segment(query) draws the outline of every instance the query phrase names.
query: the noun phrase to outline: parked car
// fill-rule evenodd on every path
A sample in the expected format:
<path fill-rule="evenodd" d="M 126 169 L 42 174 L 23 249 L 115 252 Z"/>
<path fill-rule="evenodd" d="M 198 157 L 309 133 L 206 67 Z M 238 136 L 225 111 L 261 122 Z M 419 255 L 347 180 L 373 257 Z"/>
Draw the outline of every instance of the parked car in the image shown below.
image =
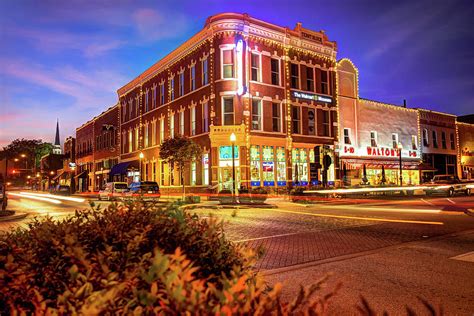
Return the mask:
<path fill-rule="evenodd" d="M 445 195 L 449 197 L 453 196 L 457 193 L 463 193 L 469 196 L 471 194 L 471 190 L 466 182 L 462 182 L 457 176 L 451 175 L 435 175 L 431 181 L 424 185 L 427 187 L 424 192 L 428 195 L 432 195 L 439 194 Z"/>
<path fill-rule="evenodd" d="M 135 198 L 140 197 L 146 201 L 157 201 L 160 196 L 159 186 L 158 186 L 157 182 L 151 181 L 142 181 L 140 182 L 132 182 L 129 186 L 128 191 L 125 195 L 129 197 Z"/>
<path fill-rule="evenodd" d="M 107 182 L 104 189 L 99 191 L 98 200 L 115 200 L 123 198 L 124 194 L 128 191 L 128 186 L 126 182 Z"/>
<path fill-rule="evenodd" d="M 70 186 L 66 185 L 56 185 L 56 186 L 52 188 L 51 192 L 52 194 L 63 195 L 70 195 L 71 191 L 70 190 Z"/>

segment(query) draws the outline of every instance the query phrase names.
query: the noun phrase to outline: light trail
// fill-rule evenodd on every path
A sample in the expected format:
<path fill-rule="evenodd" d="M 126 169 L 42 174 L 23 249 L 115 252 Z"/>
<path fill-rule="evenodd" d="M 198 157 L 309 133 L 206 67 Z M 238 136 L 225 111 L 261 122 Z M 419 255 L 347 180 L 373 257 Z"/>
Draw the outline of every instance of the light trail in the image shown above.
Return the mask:
<path fill-rule="evenodd" d="M 342 206 L 338 206 L 324 205 L 328 208 L 340 208 L 351 209 L 356 210 L 361 209 L 365 211 L 383 211 L 388 212 L 415 213 L 428 213 L 437 214 L 441 212 L 441 210 L 437 209 L 427 209 L 405 208 L 395 208 L 379 207 L 365 206 L 367 205 L 354 206 L 348 205 Z"/>
<path fill-rule="evenodd" d="M 43 201 L 55 204 L 61 204 L 62 202 L 58 200 L 45 197 L 36 196 L 30 195 L 26 195 L 21 193 L 17 193 L 7 192 L 8 195 L 17 196 L 23 198 L 37 200 Z"/>
<path fill-rule="evenodd" d="M 82 203 L 82 202 L 86 202 L 84 198 L 77 198 L 64 196 L 60 196 L 49 194 L 36 193 L 28 192 L 20 192 L 21 194 L 33 196 L 42 197 L 60 200 L 64 200 Z"/>
<path fill-rule="evenodd" d="M 336 189 L 330 190 L 332 189 L 320 190 L 308 190 L 303 192 L 306 193 L 324 193 L 322 194 L 331 193 L 348 193 L 369 192 L 384 192 L 395 191 L 406 190 L 410 191 L 426 189 L 428 187 L 424 186 L 411 186 L 403 187 L 399 186 L 397 187 L 375 188 L 364 188 L 342 189 Z"/>

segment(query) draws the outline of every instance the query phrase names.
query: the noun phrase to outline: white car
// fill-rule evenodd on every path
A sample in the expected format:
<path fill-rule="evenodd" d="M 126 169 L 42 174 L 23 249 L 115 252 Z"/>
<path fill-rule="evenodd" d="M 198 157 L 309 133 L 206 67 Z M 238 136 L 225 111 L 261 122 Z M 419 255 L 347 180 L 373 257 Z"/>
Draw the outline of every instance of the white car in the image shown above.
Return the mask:
<path fill-rule="evenodd" d="M 107 201 L 120 199 L 122 198 L 124 193 L 128 191 L 128 187 L 127 183 L 123 182 L 107 182 L 104 189 L 99 191 L 98 200 L 109 200 Z"/>

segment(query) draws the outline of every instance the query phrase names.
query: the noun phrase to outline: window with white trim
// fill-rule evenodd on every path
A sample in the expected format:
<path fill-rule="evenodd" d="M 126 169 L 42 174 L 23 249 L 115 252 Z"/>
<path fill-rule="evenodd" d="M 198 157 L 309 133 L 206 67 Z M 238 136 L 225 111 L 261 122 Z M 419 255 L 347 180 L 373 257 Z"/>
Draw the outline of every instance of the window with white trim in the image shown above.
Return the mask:
<path fill-rule="evenodd" d="M 430 146 L 429 145 L 429 134 L 427 129 L 423 129 L 423 145 L 426 147 Z"/>
<path fill-rule="evenodd" d="M 129 130 L 129 149 L 128 151 L 129 153 L 133 151 L 133 134 L 132 130 Z"/>
<path fill-rule="evenodd" d="M 175 87 L 174 82 L 174 78 L 171 78 L 170 81 L 170 101 L 173 101 L 174 99 L 174 89 Z"/>
<path fill-rule="evenodd" d="M 154 85 L 152 89 L 153 90 L 152 93 L 152 108 L 156 108 L 157 104 L 156 105 L 157 100 L 157 96 L 156 85 Z"/>
<path fill-rule="evenodd" d="M 204 154 L 203 155 L 202 163 L 203 167 L 203 184 L 205 185 L 209 185 L 209 155 L 210 154 L 206 153 Z"/>
<path fill-rule="evenodd" d="M 190 110 L 191 130 L 191 135 L 196 135 L 196 108 L 194 105 Z"/>
<path fill-rule="evenodd" d="M 196 185 L 196 170 L 197 166 L 195 161 L 192 161 L 191 164 L 191 185 L 194 186 Z"/>
<path fill-rule="evenodd" d="M 298 106 L 292 106 L 292 133 L 296 134 L 300 134 L 300 119 L 301 121 L 300 112 L 300 107 Z"/>
<path fill-rule="evenodd" d="M 149 92 L 148 88 L 145 92 L 145 112 L 148 112 L 149 108 Z"/>
<path fill-rule="evenodd" d="M 307 84 L 306 87 L 307 91 L 309 91 L 313 92 L 314 90 L 314 68 L 312 67 L 306 67 L 306 80 Z"/>
<path fill-rule="evenodd" d="M 329 111 L 323 110 L 322 113 L 322 136 L 330 136 L 330 116 L 329 118 L 330 113 Z"/>
<path fill-rule="evenodd" d="M 209 115 L 208 102 L 204 102 L 202 106 L 202 130 L 204 133 L 209 132 Z"/>
<path fill-rule="evenodd" d="M 321 93 L 324 94 L 329 94 L 328 81 L 328 71 L 324 70 L 321 70 Z"/>
<path fill-rule="evenodd" d="M 351 143 L 350 132 L 350 128 L 344 128 L 343 132 L 344 134 L 344 144 L 346 144 L 350 145 Z"/>
<path fill-rule="evenodd" d="M 392 147 L 394 148 L 398 148 L 399 138 L 397 133 L 392 133 Z"/>
<path fill-rule="evenodd" d="M 195 65 L 192 65 L 190 68 L 190 90 L 192 91 L 196 89 L 196 82 L 195 77 L 196 73 L 195 72 L 196 68 Z"/>
<path fill-rule="evenodd" d="M 311 135 L 316 135 L 316 109 L 312 108 L 308 108 L 308 134 Z"/>
<path fill-rule="evenodd" d="M 164 105 L 165 103 L 165 87 L 164 83 L 161 83 L 160 86 L 160 105 Z"/>
<path fill-rule="evenodd" d="M 271 61 L 271 79 L 272 85 L 280 85 L 280 63 L 279 59 L 272 58 Z"/>
<path fill-rule="evenodd" d="M 184 71 L 180 73 L 179 74 L 179 96 L 183 96 L 184 94 Z"/>
<path fill-rule="evenodd" d="M 147 148 L 149 146 L 148 141 L 148 130 L 149 126 L 147 122 L 144 126 L 144 147 Z"/>
<path fill-rule="evenodd" d="M 272 103 L 272 131 L 275 132 L 281 132 L 281 104 L 279 103 L 274 103 L 276 102 Z"/>
<path fill-rule="evenodd" d="M 157 123 L 155 119 L 153 122 L 152 120 L 152 145 L 156 145 L 156 138 L 157 134 L 156 123 Z"/>
<path fill-rule="evenodd" d="M 297 64 L 293 64 L 292 62 L 290 70 L 291 76 L 291 88 L 295 89 L 299 89 L 299 65 Z"/>
<path fill-rule="evenodd" d="M 432 132 L 433 146 L 434 148 L 438 148 L 437 132 L 434 129 Z"/>
<path fill-rule="evenodd" d="M 138 150 L 140 148 L 139 139 L 139 129 L 137 126 L 135 129 L 135 150 Z"/>
<path fill-rule="evenodd" d="M 202 84 L 203 86 L 208 84 L 208 59 L 206 58 L 202 60 Z"/>
<path fill-rule="evenodd" d="M 223 49 L 222 52 L 222 70 L 223 78 L 234 78 L 234 58 L 233 49 Z"/>
<path fill-rule="evenodd" d="M 174 138 L 174 133 L 175 117 L 174 119 L 175 114 L 173 113 L 170 117 L 170 137 L 173 138 Z"/>
<path fill-rule="evenodd" d="M 182 110 L 179 114 L 179 134 L 182 136 L 184 136 L 185 130 L 185 112 L 183 111 Z"/>
<path fill-rule="evenodd" d="M 370 135 L 371 147 L 377 147 L 377 132 L 375 131 L 370 131 Z"/>
<path fill-rule="evenodd" d="M 252 120 L 251 129 L 254 130 L 261 130 L 262 126 L 262 100 L 260 99 L 254 99 L 256 98 L 252 99 Z"/>
<path fill-rule="evenodd" d="M 442 147 L 443 149 L 447 149 L 447 142 L 445 130 L 444 132 L 443 130 L 441 135 L 442 137 Z"/>
<path fill-rule="evenodd" d="M 222 102 L 223 103 L 222 110 L 222 116 L 223 118 L 222 125 L 234 125 L 234 110 L 233 97 L 223 97 Z"/>
<path fill-rule="evenodd" d="M 251 80 L 256 81 L 260 81 L 260 55 L 255 53 L 251 53 Z"/>
<path fill-rule="evenodd" d="M 165 123 L 164 118 L 160 118 L 160 144 L 163 143 L 165 136 Z"/>

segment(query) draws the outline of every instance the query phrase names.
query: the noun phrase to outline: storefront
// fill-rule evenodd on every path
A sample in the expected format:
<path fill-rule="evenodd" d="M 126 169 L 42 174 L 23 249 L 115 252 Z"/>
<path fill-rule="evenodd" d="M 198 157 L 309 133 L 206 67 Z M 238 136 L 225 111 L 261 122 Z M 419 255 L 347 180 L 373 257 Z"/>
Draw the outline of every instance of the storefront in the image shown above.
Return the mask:
<path fill-rule="evenodd" d="M 284 186 L 287 184 L 286 177 L 286 152 L 284 147 L 276 146 L 268 146 L 252 145 L 250 149 L 250 168 L 251 186 L 254 187 L 263 186 L 267 187 Z"/>

